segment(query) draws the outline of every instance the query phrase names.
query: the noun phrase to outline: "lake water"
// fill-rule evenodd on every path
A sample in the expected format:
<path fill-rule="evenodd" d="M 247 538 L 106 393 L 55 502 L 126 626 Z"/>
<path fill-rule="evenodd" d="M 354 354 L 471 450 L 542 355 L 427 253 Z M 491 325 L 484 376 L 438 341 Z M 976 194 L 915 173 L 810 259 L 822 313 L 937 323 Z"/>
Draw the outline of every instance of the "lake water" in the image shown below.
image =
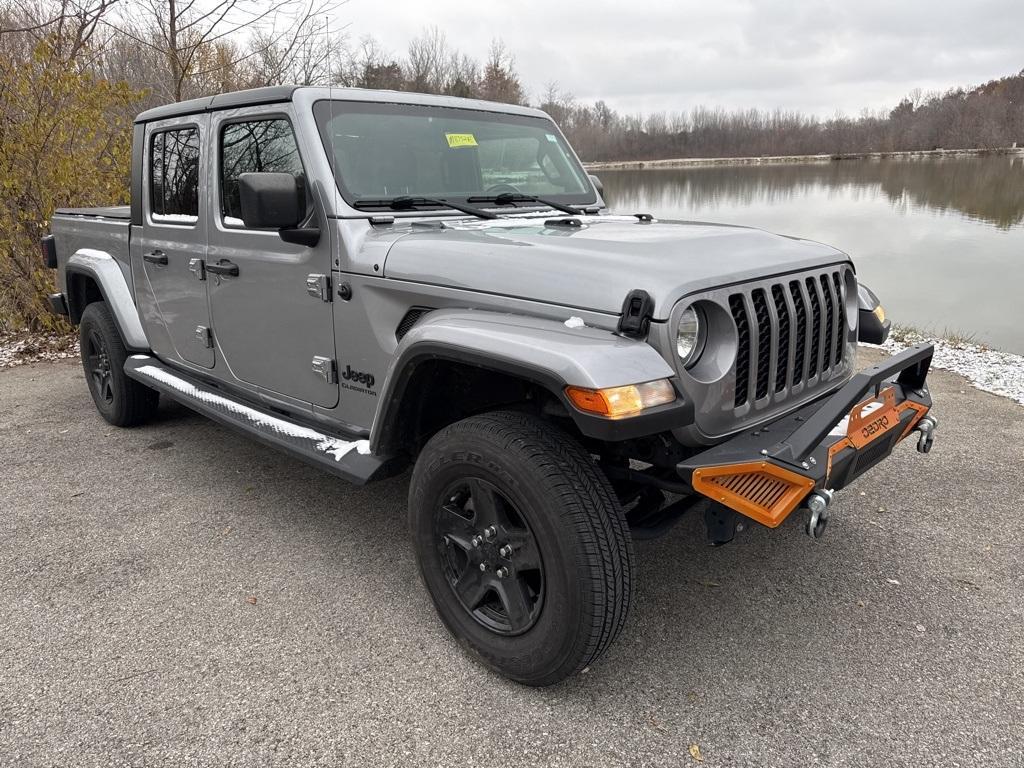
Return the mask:
<path fill-rule="evenodd" d="M 825 242 L 853 256 L 860 279 L 876 291 L 894 323 L 913 326 L 937 335 L 962 331 L 998 349 L 1024 354 L 1024 157 L 1010 155 L 910 160 L 855 160 L 820 163 L 752 166 L 732 166 L 599 172 L 611 210 L 624 213 L 645 212 L 666 219 L 685 219 L 741 224 Z"/>

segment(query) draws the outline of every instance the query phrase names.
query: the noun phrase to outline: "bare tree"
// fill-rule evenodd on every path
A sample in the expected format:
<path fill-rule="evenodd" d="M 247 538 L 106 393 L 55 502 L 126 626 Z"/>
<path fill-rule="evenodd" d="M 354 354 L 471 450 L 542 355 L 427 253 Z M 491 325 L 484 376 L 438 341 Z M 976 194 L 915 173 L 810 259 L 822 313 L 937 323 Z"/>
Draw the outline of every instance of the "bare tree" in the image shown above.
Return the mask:
<path fill-rule="evenodd" d="M 249 0 L 143 0 L 139 5 L 143 18 L 124 16 L 117 22 L 108 22 L 121 34 L 138 44 L 156 52 L 164 59 L 170 82 L 167 96 L 175 101 L 207 91 L 202 79 L 217 71 L 233 68 L 267 54 L 279 72 L 287 70 L 297 53 L 322 30 L 317 22 L 340 5 L 329 0 L 273 0 L 269 2 Z M 218 51 L 229 56 L 211 57 L 218 44 L 247 33 L 251 35 L 250 44 L 229 49 L 222 47 Z"/>
<path fill-rule="evenodd" d="M 453 54 L 450 49 L 445 35 L 437 27 L 429 27 L 418 37 L 411 40 L 408 47 L 406 76 L 410 90 L 427 93 L 443 93 L 452 75 Z"/>
<path fill-rule="evenodd" d="M 332 35 L 327 19 L 323 17 L 312 19 L 303 33 L 288 40 L 275 41 L 271 32 L 260 30 L 253 35 L 250 44 L 255 56 L 247 63 L 255 85 L 271 85 L 277 83 L 293 83 L 299 85 L 322 85 L 331 82 L 332 53 L 343 48 L 343 36 L 339 33 Z"/>
<path fill-rule="evenodd" d="M 59 2 L 38 2 L 18 1 L 5 4 L 0 22 L 0 34 L 9 42 L 34 45 L 45 40 L 53 54 L 66 64 L 77 62 L 97 33 L 98 28 L 108 15 L 118 0 L 59 0 Z"/>
<path fill-rule="evenodd" d="M 487 100 L 515 104 L 525 103 L 525 95 L 517 74 L 515 70 L 515 62 L 514 58 L 501 40 L 496 39 L 492 42 L 487 61 L 484 65 L 478 91 L 479 97 Z"/>

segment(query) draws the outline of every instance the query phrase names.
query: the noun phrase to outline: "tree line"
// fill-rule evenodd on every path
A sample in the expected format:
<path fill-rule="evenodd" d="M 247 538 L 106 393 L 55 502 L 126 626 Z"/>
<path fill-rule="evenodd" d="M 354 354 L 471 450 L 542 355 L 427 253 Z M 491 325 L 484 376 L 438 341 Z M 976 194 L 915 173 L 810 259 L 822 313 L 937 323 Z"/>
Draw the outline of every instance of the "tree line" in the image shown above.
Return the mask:
<path fill-rule="evenodd" d="M 39 263 L 38 242 L 55 207 L 127 203 L 131 123 L 135 113 L 156 105 L 227 91 L 284 83 L 406 90 L 539 106 L 555 117 L 584 160 L 647 160 L 674 157 L 773 155 L 995 146 L 1024 142 L 1024 72 L 976 87 L 937 94 L 912 93 L 889 112 L 823 119 L 793 111 L 729 110 L 700 106 L 673 113 L 623 114 L 601 101 L 585 104 L 552 82 L 540 93 L 531 93 L 519 74 L 513 52 L 496 39 L 482 61 L 462 52 L 439 29 L 427 28 L 400 53 L 389 52 L 374 36 L 355 36 L 341 24 L 344 0 L 0 0 L 0 330 L 62 328 L 61 322 L 44 310 L 52 274 Z"/>
<path fill-rule="evenodd" d="M 839 114 L 827 119 L 788 110 L 730 110 L 701 106 L 682 112 L 624 115 L 609 108 L 603 101 L 584 105 L 556 90 L 541 104 L 562 126 L 586 160 L 652 160 L 668 158 L 771 156 L 971 148 L 1024 146 L 1024 70 L 974 88 L 955 88 L 942 93 L 923 93 L 917 89 L 890 110 L 864 112 L 855 118 Z"/>

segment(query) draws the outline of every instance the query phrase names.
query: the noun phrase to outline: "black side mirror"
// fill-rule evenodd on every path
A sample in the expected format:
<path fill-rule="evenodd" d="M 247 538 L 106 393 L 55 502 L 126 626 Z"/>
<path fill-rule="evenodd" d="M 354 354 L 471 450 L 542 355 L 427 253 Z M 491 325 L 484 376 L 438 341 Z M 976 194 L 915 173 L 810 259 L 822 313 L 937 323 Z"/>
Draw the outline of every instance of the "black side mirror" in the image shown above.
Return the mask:
<path fill-rule="evenodd" d="M 593 174 L 588 174 L 589 179 L 599 194 L 603 197 L 604 193 L 603 183 L 601 181 L 599 177 Z"/>
<path fill-rule="evenodd" d="M 240 196 L 241 217 L 246 227 L 264 229 L 278 229 L 282 239 L 287 242 L 310 246 L 316 245 L 319 240 L 320 232 L 316 227 L 299 227 L 306 215 L 305 191 L 298 178 L 288 173 L 266 172 L 241 173 L 238 180 Z"/>
<path fill-rule="evenodd" d="M 248 228 L 268 228 L 279 229 L 297 226 L 305 215 L 304 196 L 294 175 L 287 173 L 257 172 L 241 174 L 238 179 L 240 196 L 241 218 Z"/>

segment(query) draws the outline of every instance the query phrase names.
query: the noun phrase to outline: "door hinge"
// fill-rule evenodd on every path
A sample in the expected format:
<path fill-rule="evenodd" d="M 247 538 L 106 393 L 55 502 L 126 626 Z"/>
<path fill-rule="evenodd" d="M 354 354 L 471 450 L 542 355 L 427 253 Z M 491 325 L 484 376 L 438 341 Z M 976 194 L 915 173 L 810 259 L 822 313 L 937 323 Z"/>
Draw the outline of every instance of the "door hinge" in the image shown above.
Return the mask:
<path fill-rule="evenodd" d="M 324 302 L 330 302 L 332 298 L 329 275 L 315 273 L 307 276 L 306 281 L 306 286 L 307 294 Z"/>
<path fill-rule="evenodd" d="M 311 363 L 311 368 L 313 372 L 320 376 L 329 384 L 333 384 L 337 383 L 337 377 L 335 361 L 330 358 L 319 356 L 314 356 Z"/>
<path fill-rule="evenodd" d="M 205 326 L 200 325 L 195 328 L 195 334 L 196 340 L 203 344 L 207 348 L 213 348 L 213 341 L 211 329 Z"/>
<path fill-rule="evenodd" d="M 199 258 L 193 258 L 189 260 L 188 268 L 197 281 L 204 281 L 206 277 L 205 263 L 203 259 Z"/>

